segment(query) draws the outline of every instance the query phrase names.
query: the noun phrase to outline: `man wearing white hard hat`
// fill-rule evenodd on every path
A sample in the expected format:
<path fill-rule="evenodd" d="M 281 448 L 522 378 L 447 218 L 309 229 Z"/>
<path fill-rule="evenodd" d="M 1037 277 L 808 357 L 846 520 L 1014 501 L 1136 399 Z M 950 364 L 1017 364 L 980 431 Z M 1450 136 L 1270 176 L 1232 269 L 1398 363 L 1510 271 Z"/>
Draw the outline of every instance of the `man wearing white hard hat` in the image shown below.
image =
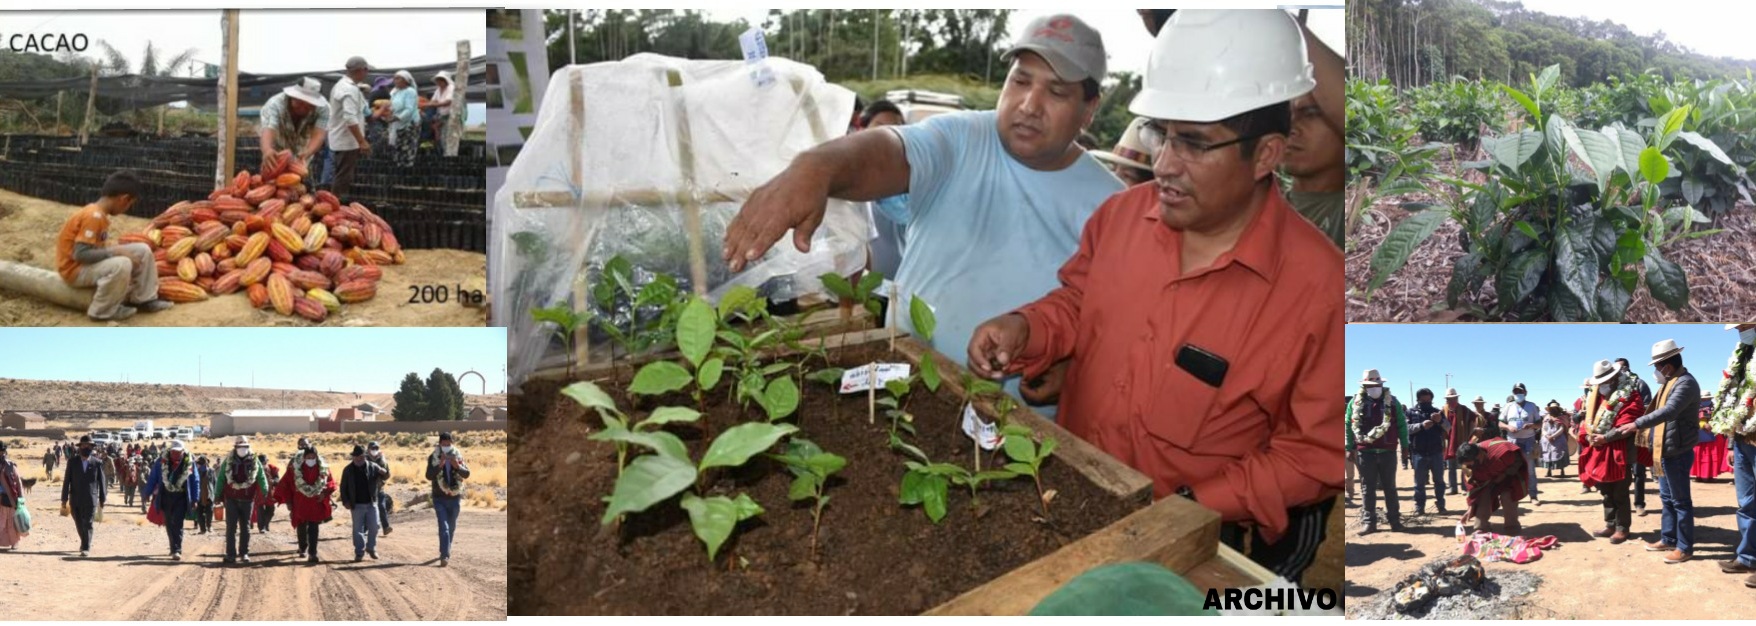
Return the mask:
<path fill-rule="evenodd" d="M 1281 10 L 1178 10 L 1160 32 L 1131 112 L 1150 119 L 1141 132 L 1147 148 L 1156 150 L 1153 181 L 1110 196 L 1086 224 L 1077 253 L 1060 270 L 1061 287 L 1016 311 L 984 322 L 971 339 L 966 360 L 974 374 L 991 377 L 1018 372 L 1031 379 L 1076 353 L 1061 390 L 1059 421 L 1069 430 L 1152 477 L 1159 497 L 1183 492 L 1222 515 L 1230 532 L 1250 528 L 1253 555 L 1294 580 L 1304 566 L 1309 540 L 1321 541 L 1321 521 L 1342 487 L 1343 469 L 1337 462 L 1343 403 L 1332 393 L 1343 364 L 1342 259 L 1334 244 L 1287 205 L 1275 180 L 1290 123 L 1289 101 L 1311 90 L 1313 82 L 1299 25 Z"/>
<path fill-rule="evenodd" d="M 1731 559 L 1718 562 L 1721 572 L 1746 575 L 1745 586 L 1756 588 L 1756 408 L 1756 360 L 1751 359 L 1756 352 L 1756 323 L 1726 324 L 1725 330 L 1737 330 L 1739 335 L 1715 396 L 1708 427 L 1716 433 L 1729 436 L 1732 440 L 1734 489 L 1737 497 L 1736 513 L 1738 537 Z"/>
<path fill-rule="evenodd" d="M 1690 485 L 1690 476 L 1698 434 L 1701 387 L 1691 372 L 1683 366 L 1682 349 L 1670 338 L 1653 344 L 1650 364 L 1655 367 L 1662 381 L 1660 388 L 1647 412 L 1633 423 L 1618 427 L 1613 436 L 1619 438 L 1634 437 L 1638 431 L 1638 445 L 1650 458 L 1661 501 L 1661 528 L 1659 538 L 1646 546 L 1648 551 L 1665 552 L 1664 561 L 1672 564 L 1690 560 L 1694 545 L 1694 519 Z"/>
<path fill-rule="evenodd" d="M 264 495 L 270 493 L 271 485 L 264 464 L 257 456 L 252 454 L 248 437 L 238 435 L 234 441 L 234 453 L 222 457 L 214 473 L 214 484 L 209 488 L 213 500 L 221 502 L 224 507 L 226 520 L 226 553 L 223 561 L 228 564 L 236 562 L 249 563 L 252 512 Z"/>
<path fill-rule="evenodd" d="M 1055 270 L 1078 250 L 1080 233 L 1092 211 L 1124 185 L 1075 144 L 1098 110 L 1107 65 L 1102 36 L 1076 16 L 1047 15 L 1028 23 L 1001 59 L 1011 63 L 995 111 L 954 112 L 933 116 L 920 123 L 856 132 L 799 154 L 787 168 L 755 191 L 725 231 L 724 257 L 733 273 L 763 256 L 791 228 L 798 251 L 809 251 L 811 237 L 824 218 L 826 199 L 870 200 L 908 193 L 908 240 L 896 278 L 902 303 L 917 295 L 933 307 L 938 326 L 931 343 L 935 349 L 959 360 L 975 327 L 988 318 L 1024 304 L 1057 286 Z M 1061 366 L 1033 374 L 1022 395 L 1028 401 L 1041 401 L 1059 392 Z M 1004 382 L 1009 393 L 1020 395 L 1018 379 Z M 906 331 L 912 325 L 906 314 L 900 322 Z"/>
<path fill-rule="evenodd" d="M 1375 533 L 1378 527 L 1377 500 L 1379 492 L 1383 494 L 1387 521 L 1391 530 L 1402 532 L 1399 498 L 1395 479 L 1398 451 L 1410 449 L 1407 409 L 1391 394 L 1378 370 L 1369 368 L 1362 376 L 1357 394 L 1348 399 L 1344 407 L 1344 425 L 1347 461 L 1357 464 L 1363 485 L 1362 535 Z"/>
<path fill-rule="evenodd" d="M 270 168 L 271 161 L 276 151 L 291 150 L 300 161 L 307 161 L 323 146 L 330 121 L 329 107 L 321 92 L 322 82 L 314 77 L 304 77 L 295 84 L 285 87 L 282 92 L 270 98 L 259 110 L 258 136 L 263 172 Z"/>
<path fill-rule="evenodd" d="M 1111 151 L 1092 151 L 1090 154 L 1104 164 L 1126 185 L 1131 186 L 1152 180 L 1151 164 L 1152 156 L 1148 153 L 1140 137 L 1140 130 L 1149 120 L 1137 117 L 1128 126 Z"/>
<path fill-rule="evenodd" d="M 1600 360 L 1594 366 L 1590 381 L 1593 385 L 1584 404 L 1585 418 L 1577 429 L 1581 446 L 1579 468 L 1581 481 L 1588 487 L 1596 487 L 1602 496 L 1605 528 L 1595 532 L 1593 536 L 1609 539 L 1611 544 L 1620 544 L 1628 540 L 1631 521 L 1629 493 L 1629 467 L 1634 455 L 1629 437 L 1616 435 L 1620 427 L 1631 424 L 1644 413 L 1642 398 L 1632 377 L 1617 364 L 1608 360 Z"/>

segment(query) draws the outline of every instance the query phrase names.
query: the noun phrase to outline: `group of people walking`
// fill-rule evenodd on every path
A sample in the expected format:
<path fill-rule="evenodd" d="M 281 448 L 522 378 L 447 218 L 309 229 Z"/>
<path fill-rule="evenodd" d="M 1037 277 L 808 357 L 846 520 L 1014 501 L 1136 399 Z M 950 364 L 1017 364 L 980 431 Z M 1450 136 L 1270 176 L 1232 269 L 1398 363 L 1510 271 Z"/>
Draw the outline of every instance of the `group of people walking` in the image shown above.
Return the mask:
<path fill-rule="evenodd" d="M 353 560 L 378 559 L 377 536 L 391 534 L 390 517 L 393 501 L 383 488 L 392 475 L 378 442 L 353 446 L 349 462 L 341 471 L 339 487 L 331 467 L 308 438 L 301 438 L 284 472 L 263 454 L 253 454 L 248 436 L 236 436 L 232 453 L 215 458 L 191 457 L 182 441 L 174 440 L 160 450 L 158 446 L 98 447 L 87 434 L 69 449 L 61 490 L 61 516 L 72 517 L 80 542 L 80 557 L 91 555 L 94 523 L 101 522 L 112 483 L 121 489 L 131 508 L 138 489 L 139 505 L 151 522 L 165 528 L 169 558 L 183 560 L 185 522 L 192 522 L 197 533 L 210 533 L 216 509 L 225 525 L 226 545 L 223 560 L 228 564 L 251 563 L 251 532 L 267 533 L 276 508 L 285 505 L 298 538 L 298 558 L 316 565 L 321 525 L 331 520 L 336 499 L 352 517 Z M 438 446 L 427 456 L 426 480 L 430 482 L 439 531 L 439 566 L 448 566 L 464 486 L 471 473 L 450 433 L 441 433 Z M 25 507 L 22 481 L 0 442 L 0 548 L 14 548 L 28 533 L 28 518 L 17 512 Z M 58 461 L 63 447 L 58 444 L 48 453 Z"/>
<path fill-rule="evenodd" d="M 1507 403 L 1487 411 L 1483 397 L 1474 398 L 1474 410 L 1461 406 L 1456 389 L 1447 390 L 1445 406 L 1435 407 L 1431 390 L 1419 390 L 1414 407 L 1406 407 L 1390 394 L 1377 370 L 1367 370 L 1346 407 L 1346 438 L 1350 469 L 1358 469 L 1363 484 L 1362 535 L 1378 531 L 1378 494 L 1383 493 L 1387 523 L 1392 531 L 1402 531 L 1395 476 L 1397 450 L 1414 469 L 1416 511 L 1424 514 L 1428 477 L 1439 514 L 1448 513 L 1444 496 L 1463 490 L 1468 505 L 1458 526 L 1472 525 L 1476 532 L 1491 531 L 1490 516 L 1498 510 L 1503 518 L 1502 534 L 1516 535 L 1521 531 L 1517 503 L 1527 498 L 1540 505 L 1536 469 L 1540 460 L 1551 478 L 1558 469 L 1564 478 L 1576 444 L 1582 491 L 1601 495 L 1604 524 L 1592 534 L 1617 545 L 1636 537 L 1631 529 L 1634 506 L 1645 516 L 1644 483 L 1648 469 L 1658 486 L 1660 523 L 1655 538 L 1643 544 L 1646 551 L 1661 553 L 1664 564 L 1692 560 L 1697 546 L 1691 482 L 1722 474 L 1729 443 L 1737 502 L 1737 539 L 1732 558 L 1718 563 L 1722 572 L 1748 575 L 1744 584 L 1756 588 L 1756 392 L 1756 324 L 1730 324 L 1740 334 L 1716 391 L 1707 396 L 1695 374 L 1684 365 L 1683 348 L 1670 339 L 1653 344 L 1649 364 L 1656 372 L 1657 393 L 1622 359 L 1596 361 L 1571 412 L 1554 400 L 1541 411 L 1527 399 L 1523 383 L 1516 385 Z M 1448 492 L 1441 465 L 1451 472 Z"/>

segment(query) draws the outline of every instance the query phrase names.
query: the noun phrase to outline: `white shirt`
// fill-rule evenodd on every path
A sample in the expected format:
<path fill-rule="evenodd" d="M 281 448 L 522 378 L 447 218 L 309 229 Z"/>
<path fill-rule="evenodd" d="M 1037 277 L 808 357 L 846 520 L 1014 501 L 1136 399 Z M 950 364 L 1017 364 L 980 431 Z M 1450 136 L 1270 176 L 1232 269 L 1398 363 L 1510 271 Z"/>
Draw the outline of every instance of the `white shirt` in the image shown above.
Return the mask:
<path fill-rule="evenodd" d="M 328 147 L 333 151 L 348 151 L 360 149 L 359 143 L 348 129 L 349 126 L 360 126 L 363 135 L 364 129 L 364 97 L 358 84 L 345 75 L 333 86 L 330 98 L 331 108 L 330 121 L 327 135 Z"/>
<path fill-rule="evenodd" d="M 432 100 L 437 101 L 449 101 L 453 96 L 455 85 L 448 80 L 443 87 L 435 87 L 435 91 Z M 436 107 L 437 114 L 441 116 L 446 116 L 450 114 L 451 110 L 451 104 Z"/>

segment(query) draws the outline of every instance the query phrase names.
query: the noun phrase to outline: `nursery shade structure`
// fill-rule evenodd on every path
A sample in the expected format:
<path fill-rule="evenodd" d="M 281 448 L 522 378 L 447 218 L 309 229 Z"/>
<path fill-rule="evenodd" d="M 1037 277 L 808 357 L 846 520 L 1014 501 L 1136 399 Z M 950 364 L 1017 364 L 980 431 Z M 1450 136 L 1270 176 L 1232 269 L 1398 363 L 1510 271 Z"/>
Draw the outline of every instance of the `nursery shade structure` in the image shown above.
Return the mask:
<path fill-rule="evenodd" d="M 531 320 L 529 310 L 563 304 L 585 311 L 587 289 L 605 261 L 619 254 L 630 261 L 640 275 L 669 274 L 697 293 L 713 297 L 735 285 L 753 286 L 777 301 L 823 290 L 815 276 L 831 271 L 847 275 L 865 266 L 864 246 L 870 227 L 862 204 L 832 200 L 809 253 L 799 253 L 786 239 L 741 273 L 733 274 L 720 259 L 723 233 L 752 190 L 784 169 L 798 153 L 844 134 L 855 101 L 852 91 L 830 84 L 812 67 L 775 57 L 756 65 L 738 61 L 694 61 L 641 53 L 621 61 L 561 68 L 551 81 L 533 131 L 495 197 L 490 222 L 490 272 L 496 323 L 509 326 L 509 366 L 516 381 L 532 371 L 551 348 L 551 330 Z M 582 331 L 575 350 L 585 353 Z"/>

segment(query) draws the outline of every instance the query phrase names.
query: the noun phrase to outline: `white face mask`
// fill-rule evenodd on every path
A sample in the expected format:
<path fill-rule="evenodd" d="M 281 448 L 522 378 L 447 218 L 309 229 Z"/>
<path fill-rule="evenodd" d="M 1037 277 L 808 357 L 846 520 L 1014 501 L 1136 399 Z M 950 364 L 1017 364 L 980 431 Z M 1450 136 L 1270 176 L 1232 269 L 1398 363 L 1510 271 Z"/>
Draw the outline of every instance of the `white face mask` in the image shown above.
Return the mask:
<path fill-rule="evenodd" d="M 1522 393 L 1514 394 L 1514 396 L 1518 403 L 1522 403 L 1525 401 L 1526 395 Z"/>
<path fill-rule="evenodd" d="M 1377 399 L 1381 398 L 1383 391 L 1383 387 L 1368 387 L 1366 391 L 1368 398 Z"/>
<path fill-rule="evenodd" d="M 313 459 L 304 460 L 304 464 L 308 467 L 313 467 L 317 465 L 317 461 Z"/>
<path fill-rule="evenodd" d="M 445 455 L 451 454 L 453 448 L 450 446 L 440 446 L 440 452 Z"/>
<path fill-rule="evenodd" d="M 1607 395 L 1613 392 L 1615 388 L 1613 383 L 1606 383 L 1599 386 L 1598 389 L 1600 395 Z"/>
<path fill-rule="evenodd" d="M 236 456 L 240 458 L 246 458 L 250 456 L 249 448 L 245 447 L 241 448 L 237 448 L 235 452 Z"/>
<path fill-rule="evenodd" d="M 1747 345 L 1756 345 L 1756 327 L 1739 331 L 1740 342 Z"/>

